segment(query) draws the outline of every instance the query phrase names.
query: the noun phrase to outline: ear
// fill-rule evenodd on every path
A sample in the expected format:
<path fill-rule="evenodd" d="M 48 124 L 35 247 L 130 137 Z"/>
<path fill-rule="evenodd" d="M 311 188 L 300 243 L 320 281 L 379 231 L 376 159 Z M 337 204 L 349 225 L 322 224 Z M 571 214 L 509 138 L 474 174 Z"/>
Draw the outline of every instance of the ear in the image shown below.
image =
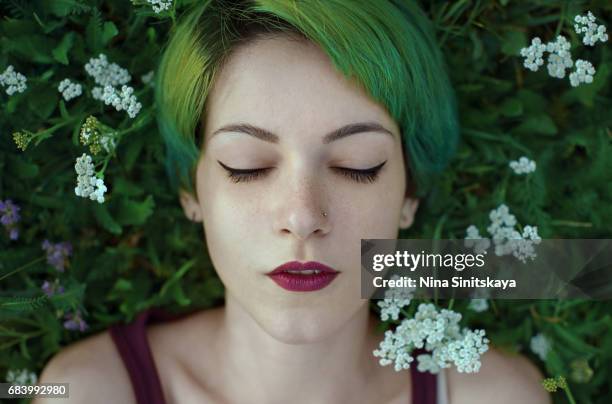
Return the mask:
<path fill-rule="evenodd" d="M 401 213 L 400 222 L 400 229 L 405 229 L 409 228 L 412 224 L 414 220 L 414 216 L 418 207 L 419 203 L 419 199 L 415 199 L 406 197 L 404 202 Z"/>
<path fill-rule="evenodd" d="M 179 190 L 179 196 L 180 202 L 186 217 L 190 220 L 194 222 L 202 222 L 202 216 L 201 209 L 198 202 L 196 197 L 187 192 L 183 190 Z"/>

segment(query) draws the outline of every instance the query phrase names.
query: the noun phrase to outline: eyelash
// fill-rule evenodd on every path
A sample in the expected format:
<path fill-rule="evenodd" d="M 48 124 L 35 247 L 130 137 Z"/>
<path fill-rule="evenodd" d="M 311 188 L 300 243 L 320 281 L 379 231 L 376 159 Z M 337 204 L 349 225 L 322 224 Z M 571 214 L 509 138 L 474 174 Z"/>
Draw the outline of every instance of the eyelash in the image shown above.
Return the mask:
<path fill-rule="evenodd" d="M 331 167 L 339 173 L 358 183 L 370 183 L 375 182 L 378 178 L 379 172 L 386 162 L 386 161 L 377 166 L 367 169 L 361 170 L 336 167 Z M 228 176 L 232 182 L 236 183 L 252 181 L 266 174 L 266 173 L 273 168 L 253 169 L 234 169 L 229 167 L 218 161 L 219 164 L 228 172 Z"/>

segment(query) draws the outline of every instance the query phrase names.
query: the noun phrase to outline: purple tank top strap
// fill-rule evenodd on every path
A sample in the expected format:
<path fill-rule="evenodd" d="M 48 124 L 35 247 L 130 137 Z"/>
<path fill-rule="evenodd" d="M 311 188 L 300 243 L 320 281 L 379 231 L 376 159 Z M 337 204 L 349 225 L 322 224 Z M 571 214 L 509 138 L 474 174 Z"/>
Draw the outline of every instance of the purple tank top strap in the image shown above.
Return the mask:
<path fill-rule="evenodd" d="M 436 404 L 437 400 L 437 376 L 428 372 L 420 372 L 417 368 L 417 364 L 413 362 L 410 367 L 412 386 L 412 404 Z M 416 350 L 413 354 L 415 358 L 418 354 L 426 352 L 421 350 Z"/>
<path fill-rule="evenodd" d="M 157 369 L 153 358 L 146 332 L 147 323 L 170 320 L 177 317 L 158 308 L 152 308 L 139 313 L 131 323 L 125 324 L 118 323 L 110 326 L 109 331 L 128 372 L 136 399 L 137 404 L 165 404 L 163 392 Z"/>

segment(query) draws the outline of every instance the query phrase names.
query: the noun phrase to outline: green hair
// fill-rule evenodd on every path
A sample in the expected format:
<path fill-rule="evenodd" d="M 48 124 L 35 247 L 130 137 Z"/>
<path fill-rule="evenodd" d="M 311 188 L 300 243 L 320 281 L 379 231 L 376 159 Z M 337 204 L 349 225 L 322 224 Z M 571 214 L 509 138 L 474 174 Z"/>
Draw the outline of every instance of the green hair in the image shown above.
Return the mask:
<path fill-rule="evenodd" d="M 206 0 L 198 2 L 183 14 L 170 35 L 157 70 L 155 88 L 158 124 L 166 147 L 166 170 L 173 190 L 184 189 L 194 194 L 195 168 L 200 155 L 201 130 L 200 124 L 206 100 L 216 75 L 233 50 L 259 37 L 276 33 L 295 34 L 320 46 L 330 59 L 336 69 L 362 87 L 375 100 L 384 106 L 400 128 L 409 184 L 407 190 L 422 197 L 433 176 L 442 171 L 456 151 L 459 135 L 455 98 L 442 54 L 437 44 L 429 19 L 413 0 L 244 0 Z"/>

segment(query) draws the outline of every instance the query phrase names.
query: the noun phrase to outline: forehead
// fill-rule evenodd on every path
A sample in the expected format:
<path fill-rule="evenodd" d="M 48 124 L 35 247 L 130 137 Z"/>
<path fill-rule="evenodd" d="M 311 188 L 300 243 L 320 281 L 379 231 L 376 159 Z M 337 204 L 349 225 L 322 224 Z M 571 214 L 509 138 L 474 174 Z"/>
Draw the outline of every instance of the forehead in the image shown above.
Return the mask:
<path fill-rule="evenodd" d="M 383 106 L 371 99 L 366 92 L 335 69 L 327 55 L 316 45 L 310 42 L 278 36 L 257 40 L 237 49 L 229 58 L 218 74 L 207 100 L 205 123 L 207 137 L 219 126 L 237 122 L 252 123 L 280 133 L 292 130 L 309 130 L 320 134 L 334 128 L 356 121 L 377 121 L 395 132 L 397 128 Z"/>

